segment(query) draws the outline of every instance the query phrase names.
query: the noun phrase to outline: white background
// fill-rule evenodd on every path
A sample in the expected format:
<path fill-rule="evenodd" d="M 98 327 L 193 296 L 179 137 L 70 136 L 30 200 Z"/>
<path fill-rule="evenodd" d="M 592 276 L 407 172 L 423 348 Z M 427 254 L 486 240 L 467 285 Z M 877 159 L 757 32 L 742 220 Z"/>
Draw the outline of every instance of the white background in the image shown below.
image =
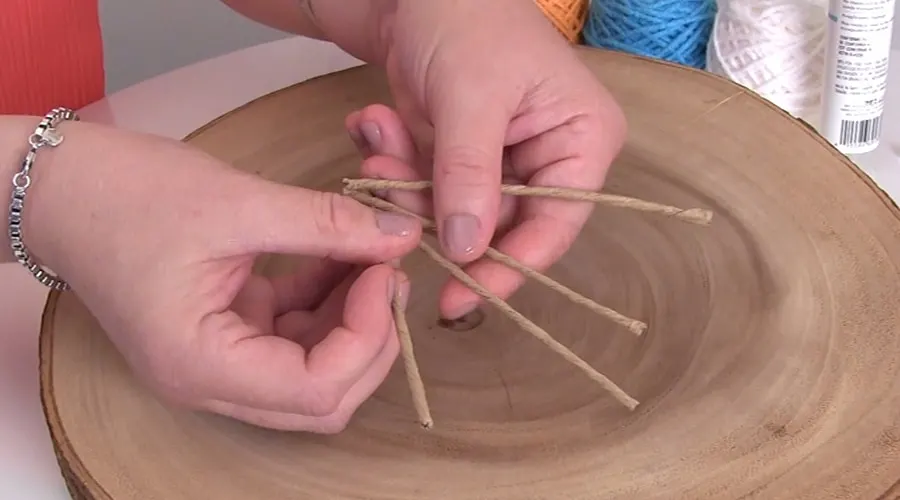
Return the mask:
<path fill-rule="evenodd" d="M 109 93 L 144 79 L 190 63 L 256 44 L 281 38 L 287 35 L 260 25 L 238 15 L 216 0 L 100 0 L 101 16 L 107 66 L 107 83 Z M 899 21 L 894 28 L 893 47 L 900 50 Z M 900 1 L 894 11 L 900 14 Z"/>
<path fill-rule="evenodd" d="M 278 39 L 289 35 L 260 25 L 239 15 L 217 0 L 100 0 L 100 21 L 103 34 L 107 79 L 107 92 L 111 93 L 148 78 L 195 62 L 261 43 Z"/>

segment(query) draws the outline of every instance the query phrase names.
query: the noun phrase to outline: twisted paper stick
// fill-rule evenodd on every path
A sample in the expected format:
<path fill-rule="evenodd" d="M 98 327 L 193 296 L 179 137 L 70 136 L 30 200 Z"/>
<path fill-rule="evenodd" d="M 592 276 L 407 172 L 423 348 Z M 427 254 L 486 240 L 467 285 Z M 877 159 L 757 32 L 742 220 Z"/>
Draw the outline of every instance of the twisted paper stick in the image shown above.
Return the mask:
<path fill-rule="evenodd" d="M 483 299 L 496 307 L 524 330 L 531 334 L 569 362 L 583 371 L 629 409 L 633 410 L 639 403 L 614 383 L 552 337 L 545 331 L 474 280 L 459 267 L 444 257 L 436 250 L 423 241 L 418 246 L 428 256 Z M 409 383 L 417 413 L 425 428 L 431 428 L 432 424 L 423 385 L 413 353 L 412 344 L 405 318 L 399 308 L 395 307 L 395 320 L 401 340 L 404 344 L 402 353 Z M 548 286 L 563 293 L 577 303 L 585 305 L 607 317 L 611 317 L 628 326 L 639 335 L 646 328 L 645 324 L 623 316 L 588 299 L 547 277 L 535 271 L 494 249 L 485 254 L 490 254 L 499 261 L 508 264 Z M 402 213 L 419 220 L 425 229 L 435 229 L 435 222 L 430 220 L 387 201 L 345 186 L 343 193 L 362 203 L 377 209 Z"/>
<path fill-rule="evenodd" d="M 554 339 L 544 330 L 535 324 L 504 301 L 483 287 L 460 268 L 444 257 L 435 249 L 423 241 L 419 241 L 419 247 L 433 260 L 486 301 L 496 307 L 512 319 L 515 323 L 542 342 L 569 362 L 583 371 L 592 379 L 596 381 L 626 407 L 632 410 L 638 405 L 638 401 L 631 397 L 609 379 L 597 371 L 574 353 Z"/>
<path fill-rule="evenodd" d="M 638 405 L 637 401 L 542 329 L 501 299 L 487 290 L 455 264 L 425 242 L 420 240 L 419 249 L 480 297 L 500 310 L 518 325 L 596 381 L 626 407 L 632 410 Z M 712 217 L 712 211 L 698 208 L 683 209 L 628 197 L 559 187 L 538 187 L 519 185 L 501 185 L 502 194 L 518 196 L 539 196 L 578 201 L 586 201 L 669 216 L 700 225 L 708 225 Z M 368 193 L 372 191 L 390 189 L 419 190 L 431 189 L 431 181 L 403 181 L 372 179 L 350 179 L 344 178 L 344 194 L 376 209 L 401 213 L 419 220 L 423 228 L 433 233 L 436 228 L 435 222 Z M 597 313 L 627 327 L 631 331 L 639 335 L 645 331 L 646 324 L 624 316 L 585 297 L 489 246 L 484 254 L 563 294 L 574 302 L 585 306 Z M 432 422 L 422 382 L 413 353 L 412 343 L 404 314 L 395 298 L 394 314 L 410 387 L 419 418 L 425 428 L 431 428 Z"/>
<path fill-rule="evenodd" d="M 425 392 L 424 386 L 415 357 L 410 333 L 405 314 L 401 306 L 399 292 L 392 298 L 392 310 L 401 348 L 401 354 L 404 364 L 408 382 L 412 395 L 413 403 L 421 425 L 426 429 L 430 429 L 434 426 Z"/>
<path fill-rule="evenodd" d="M 560 293 L 574 303 L 585 307 L 601 316 L 623 326 L 633 333 L 639 336 L 646 331 L 647 325 L 640 321 L 628 317 L 612 309 L 597 303 L 547 276 L 530 268 L 511 257 L 489 246 L 485 253 L 487 257 L 504 264 L 520 272 L 526 276 Z M 345 189 L 344 194 L 351 197 L 364 204 L 377 209 L 401 213 L 419 220 L 425 230 L 433 230 L 437 227 L 434 221 L 398 206 L 390 202 L 359 191 Z"/>
<path fill-rule="evenodd" d="M 712 218 L 712 211 L 699 208 L 684 209 L 629 197 L 561 187 L 546 187 L 503 184 L 500 189 L 503 194 L 518 196 L 547 197 L 577 201 L 587 201 L 614 207 L 630 209 L 669 216 L 688 222 L 700 225 L 708 225 Z M 342 180 L 347 188 L 354 191 L 369 190 L 395 189 L 408 190 L 423 190 L 432 188 L 432 181 L 407 181 L 372 179 L 346 179 Z"/>

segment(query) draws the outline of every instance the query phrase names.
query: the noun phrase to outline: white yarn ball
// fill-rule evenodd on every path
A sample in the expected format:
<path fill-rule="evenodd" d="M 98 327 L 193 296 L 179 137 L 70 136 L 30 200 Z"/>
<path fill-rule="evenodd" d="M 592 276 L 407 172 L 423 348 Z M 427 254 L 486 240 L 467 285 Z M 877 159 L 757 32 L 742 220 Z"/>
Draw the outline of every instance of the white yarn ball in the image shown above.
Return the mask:
<path fill-rule="evenodd" d="M 728 78 L 756 92 L 789 113 L 812 123 L 818 123 L 818 118 L 825 66 L 824 60 L 827 37 L 827 0 L 727 0 L 720 3 L 707 53 L 707 70 Z"/>

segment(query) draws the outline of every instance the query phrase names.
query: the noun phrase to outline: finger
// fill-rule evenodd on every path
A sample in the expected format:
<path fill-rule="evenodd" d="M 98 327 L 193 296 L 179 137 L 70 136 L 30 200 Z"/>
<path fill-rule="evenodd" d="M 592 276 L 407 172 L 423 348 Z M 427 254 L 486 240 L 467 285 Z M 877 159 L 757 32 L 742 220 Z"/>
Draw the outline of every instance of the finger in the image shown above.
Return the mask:
<path fill-rule="evenodd" d="M 374 210 L 359 203 L 351 198 L 330 192 L 323 192 L 273 183 L 261 180 L 261 184 L 229 209 L 233 215 L 225 241 L 241 242 L 239 250 L 246 252 L 297 254 L 319 257 L 329 257 L 335 260 L 360 263 L 385 262 L 406 254 L 415 247 L 421 235 L 421 228 L 418 221 L 406 216 Z"/>
<path fill-rule="evenodd" d="M 360 406 L 371 397 L 389 373 L 399 353 L 399 340 L 395 337 L 391 337 L 365 375 L 352 387 L 333 413 L 323 416 L 313 416 L 284 412 L 279 412 L 240 405 L 225 401 L 210 401 L 205 405 L 206 410 L 233 418 L 254 425 L 271 429 L 291 431 L 302 431 L 320 434 L 337 434 L 345 429 Z"/>
<path fill-rule="evenodd" d="M 285 315 L 286 319 L 278 318 L 275 323 L 276 333 L 281 336 L 291 339 L 301 344 L 305 349 L 310 350 L 328 335 L 330 331 L 342 325 L 344 308 L 349 290 L 362 274 L 365 268 L 358 268 L 352 272 L 342 281 L 329 288 L 326 299 L 313 311 L 304 311 L 306 318 L 290 313 Z M 294 326 L 299 326 L 302 328 L 286 329 Z"/>
<path fill-rule="evenodd" d="M 612 116 L 605 120 L 593 115 L 566 121 L 510 148 L 510 162 L 517 176 L 529 180 L 528 185 L 545 186 L 561 186 L 597 191 L 602 186 L 609 166 L 620 149 L 625 126 L 623 121 Z M 542 272 L 556 261 L 567 251 L 593 210 L 593 204 L 543 198 L 532 198 L 518 201 L 519 225 L 503 236 L 497 244 L 498 249 L 527 266 Z M 521 274 L 494 261 L 484 260 L 473 264 L 466 269 L 477 281 L 502 298 L 506 298 L 521 286 L 525 279 Z M 456 281 L 451 279 L 446 285 L 440 299 L 440 310 L 449 318 L 456 318 L 469 312 L 481 302 L 479 297 Z"/>
<path fill-rule="evenodd" d="M 359 126 L 361 111 L 357 110 L 349 114 L 345 119 L 345 128 L 349 136 L 357 150 L 363 158 L 367 158 L 373 154 L 368 141 Z"/>
<path fill-rule="evenodd" d="M 423 179 L 416 170 L 408 164 L 389 156 L 372 156 L 363 162 L 361 170 L 364 177 L 382 179 L 414 181 Z M 387 200 L 401 207 L 425 217 L 433 218 L 433 205 L 432 198 L 427 191 L 388 190 L 384 193 L 378 193 L 379 197 Z"/>
<path fill-rule="evenodd" d="M 353 269 L 353 265 L 329 259 L 313 258 L 303 258 L 295 271 L 289 274 L 270 278 L 271 285 L 274 291 L 274 298 L 275 306 L 274 315 L 279 316 L 289 311 L 315 309 L 328 295 L 332 289 L 344 280 Z"/>
<path fill-rule="evenodd" d="M 524 220 L 502 237 L 494 247 L 499 251 L 510 256 L 524 265 L 537 271 L 543 271 L 571 245 L 572 235 L 578 232 L 566 226 L 567 222 L 553 217 L 540 217 Z M 465 272 L 491 292 L 504 300 L 510 297 L 525 281 L 525 277 L 517 271 L 501 263 L 485 258 L 465 266 Z M 479 296 L 457 280 L 451 278 L 444 286 L 439 298 L 439 306 L 442 316 L 448 319 L 456 319 L 470 312 L 482 302 Z"/>
<path fill-rule="evenodd" d="M 434 128 L 429 116 L 423 113 L 414 93 L 401 85 L 400 87 L 392 88 L 392 94 L 395 98 L 393 109 L 407 132 L 410 136 L 421 161 L 413 166 L 426 178 L 431 179 L 432 165 L 430 160 L 433 156 L 434 136 Z"/>
<path fill-rule="evenodd" d="M 232 301 L 230 309 L 239 316 L 251 327 L 263 333 L 271 333 L 274 329 L 274 293 L 266 279 L 260 276 L 250 275 Z"/>
<path fill-rule="evenodd" d="M 380 300 L 385 296 L 392 297 L 396 290 L 395 269 L 387 265 L 380 265 L 367 268 L 347 291 L 341 312 L 339 305 L 333 302 L 329 305 L 341 314 L 344 327 L 336 328 L 310 351 L 308 362 L 308 371 L 315 376 L 325 378 L 333 378 L 337 382 L 351 379 L 355 383 L 355 377 L 336 377 L 342 368 L 348 374 L 353 373 L 353 369 L 361 364 L 349 362 L 352 358 L 348 353 L 348 346 L 352 347 L 359 336 L 356 332 L 361 332 L 369 330 L 381 332 L 382 345 L 386 338 L 394 333 L 393 316 L 390 304 Z"/>
<path fill-rule="evenodd" d="M 390 157 L 382 156 L 372 156 L 363 162 L 361 170 L 364 177 L 371 178 L 410 181 L 422 180 L 418 173 L 408 165 Z M 398 206 L 427 218 L 433 218 L 433 214 L 431 198 L 426 191 L 414 191 L 392 190 L 381 195 L 381 199 L 386 199 Z M 508 195 L 502 195 L 498 215 L 495 236 L 506 232 L 514 222 L 519 201 L 516 196 Z M 520 180 L 511 176 L 505 176 L 503 182 L 511 184 L 521 184 Z"/>
<path fill-rule="evenodd" d="M 333 434 L 344 430 L 356 411 L 377 389 L 387 376 L 399 353 L 399 342 L 396 336 L 392 334 L 365 375 L 350 389 L 332 414 L 324 416 L 311 416 L 265 410 L 223 401 L 210 401 L 206 409 L 258 426 L 280 430 L 303 431 L 326 434 Z M 400 293 L 408 296 L 410 288 L 409 279 L 401 272 L 397 272 L 396 277 Z"/>
<path fill-rule="evenodd" d="M 376 265 L 364 271 L 348 292 L 342 325 L 332 330 L 326 338 L 307 353 L 300 345 L 278 336 L 266 335 L 242 321 L 235 313 L 229 312 L 208 317 L 202 324 L 200 337 L 205 343 L 206 353 L 201 362 L 193 361 L 192 379 L 199 382 L 207 400 L 227 401 L 239 405 L 274 411 L 315 416 L 332 415 L 349 391 L 369 369 L 394 332 L 390 303 L 395 289 L 394 269 L 387 265 Z"/>
<path fill-rule="evenodd" d="M 502 237 L 496 245 L 497 250 L 508 255 L 526 266 L 542 272 L 559 259 L 569 248 L 579 233 L 594 206 L 590 203 L 536 198 L 518 201 L 518 224 Z M 530 185 L 565 186 L 587 189 L 596 189 L 601 184 L 605 171 L 587 165 L 579 157 L 561 161 L 535 173 L 531 178 Z M 493 293 L 504 299 L 511 295 L 525 282 L 525 277 L 518 272 L 496 261 L 484 259 L 467 266 L 466 272 Z M 450 320 L 471 312 L 482 300 L 473 292 L 455 280 L 450 280 L 445 286 L 440 299 L 440 309 Z"/>
<path fill-rule="evenodd" d="M 591 191 L 599 191 L 604 183 L 610 164 L 621 146 L 617 138 L 622 134 L 617 130 L 611 130 L 596 116 L 574 118 L 515 146 L 510 151 L 510 161 L 518 177 L 527 180 L 530 186 L 566 187 Z M 542 267 L 548 267 L 567 249 L 592 213 L 595 204 L 586 202 L 576 202 L 545 197 L 535 197 L 519 200 L 521 219 L 538 221 L 528 226 L 534 231 L 541 231 L 543 226 L 557 220 L 560 225 L 556 232 L 563 238 L 557 244 L 548 246 L 539 263 Z M 526 244 L 526 240 L 540 241 L 541 234 L 536 233 L 524 238 L 521 244 Z"/>
<path fill-rule="evenodd" d="M 386 106 L 378 104 L 366 107 L 352 118 L 348 118 L 347 127 L 357 127 L 356 135 L 365 137 L 374 136 L 376 142 L 368 141 L 360 151 L 364 158 L 362 173 L 364 177 L 399 180 L 418 180 L 427 178 L 421 174 L 423 166 L 411 136 L 397 112 Z M 398 190 L 389 190 L 375 194 L 402 207 L 425 216 L 430 216 L 433 202 L 428 192 L 421 192 Z M 372 168 L 369 160 L 379 157 L 388 157 L 398 161 L 388 162 L 375 162 L 376 168 Z"/>
<path fill-rule="evenodd" d="M 505 134 L 513 111 L 504 107 L 503 100 L 485 90 L 473 88 L 465 85 L 443 87 L 433 94 L 436 98 L 432 108 L 432 118 L 435 125 L 433 187 L 436 220 L 442 249 L 447 257 L 460 263 L 469 262 L 479 257 L 487 247 L 495 230 L 500 203 L 500 185 Z"/>
<path fill-rule="evenodd" d="M 393 158 L 384 156 L 372 156 L 363 162 L 361 171 L 363 176 L 369 178 L 415 181 L 422 180 L 416 171 L 407 165 Z M 433 218 L 431 197 L 427 195 L 427 191 L 415 191 L 393 190 L 379 197 L 389 201 L 407 210 L 428 218 Z M 515 196 L 503 194 L 498 212 L 497 225 L 497 232 L 505 231 L 513 223 L 519 200 Z M 521 184 L 520 180 L 512 177 L 505 177 L 504 182 L 512 184 Z"/>
<path fill-rule="evenodd" d="M 209 412 L 232 418 L 252 425 L 269 429 L 288 431 L 303 431 L 321 434 L 333 434 L 342 430 L 332 422 L 331 416 L 317 417 L 299 414 L 266 410 L 248 406 L 236 404 L 228 401 L 210 400 L 204 404 L 203 409 Z"/>
<path fill-rule="evenodd" d="M 415 164 L 418 155 L 413 140 L 399 116 L 394 110 L 387 106 L 379 104 L 373 104 L 349 115 L 345 122 L 350 138 L 356 137 L 362 142 L 364 147 L 359 150 L 365 159 L 374 154 L 391 156 L 411 165 Z"/>
<path fill-rule="evenodd" d="M 316 320 L 313 312 L 306 310 L 293 310 L 285 313 L 275 318 L 273 328 L 274 334 L 280 337 L 290 340 L 299 344 L 307 351 L 317 343 L 307 339 L 308 333 L 312 331 L 316 323 Z"/>
<path fill-rule="evenodd" d="M 531 185 L 550 185 L 546 182 L 552 182 L 559 186 L 593 190 L 599 189 L 602 185 L 610 165 L 622 147 L 625 123 L 620 120 L 608 125 L 596 116 L 577 116 L 539 133 L 508 148 L 508 160 L 514 176 L 527 182 Z M 543 181 L 532 178 L 539 173 L 545 177 Z"/>
<path fill-rule="evenodd" d="M 516 196 L 510 195 L 502 195 L 500 206 L 498 213 L 497 228 L 495 232 L 494 240 L 506 233 L 515 222 L 516 213 L 519 205 L 519 201 Z M 511 176 L 504 175 L 503 184 L 521 184 L 520 180 Z"/>

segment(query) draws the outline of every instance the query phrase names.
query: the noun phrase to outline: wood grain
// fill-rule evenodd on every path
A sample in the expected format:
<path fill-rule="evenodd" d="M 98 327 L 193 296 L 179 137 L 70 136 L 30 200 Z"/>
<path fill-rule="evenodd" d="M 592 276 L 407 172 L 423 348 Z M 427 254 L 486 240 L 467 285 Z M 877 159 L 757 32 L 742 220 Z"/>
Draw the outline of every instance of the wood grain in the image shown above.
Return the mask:
<path fill-rule="evenodd" d="M 863 174 L 810 129 L 748 91 L 707 73 L 626 55 L 583 48 L 579 52 L 625 107 L 631 129 L 628 144 L 611 171 L 605 191 L 683 207 L 703 207 L 717 214 L 709 228 L 599 206 L 575 246 L 549 273 L 554 279 L 626 315 L 646 321 L 650 329 L 640 338 L 531 281 L 508 302 L 642 403 L 630 413 L 587 378 L 490 307 L 469 332 L 443 328 L 437 318 L 436 292 L 448 276 L 420 254 L 403 263 L 413 283 L 407 315 L 432 414 L 442 424 L 424 433 L 417 424 L 401 362 L 341 435 L 325 436 L 267 431 L 210 415 L 190 413 L 161 404 L 138 384 L 76 295 L 52 292 L 46 307 L 41 338 L 41 380 L 46 415 L 65 477 L 76 499 L 454 499 L 792 499 L 886 499 L 900 496 L 900 210 Z M 342 178 L 356 176 L 359 160 L 341 125 L 346 113 L 372 102 L 390 102 L 385 80 L 374 68 L 362 67 L 319 78 L 266 96 L 211 123 L 185 140 L 245 170 L 281 182 L 340 191 Z M 290 259 L 274 256 L 260 261 L 259 272 L 274 273 L 291 265 Z"/>

